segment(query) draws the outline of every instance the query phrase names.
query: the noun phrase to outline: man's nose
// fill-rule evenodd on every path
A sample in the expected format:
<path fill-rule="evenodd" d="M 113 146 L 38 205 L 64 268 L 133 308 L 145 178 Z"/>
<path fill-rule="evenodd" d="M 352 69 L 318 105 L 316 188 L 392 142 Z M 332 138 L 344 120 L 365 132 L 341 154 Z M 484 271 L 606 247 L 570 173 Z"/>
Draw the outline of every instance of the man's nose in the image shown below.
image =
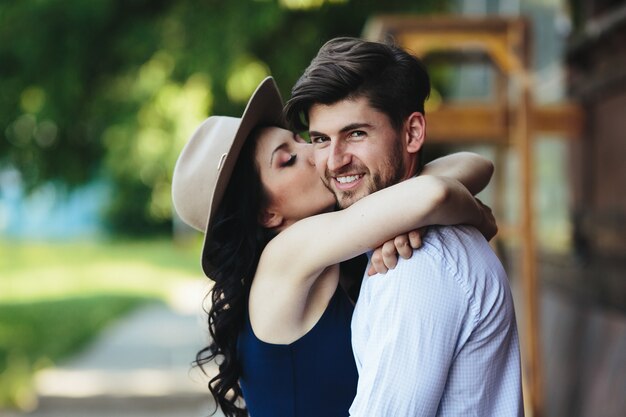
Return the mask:
<path fill-rule="evenodd" d="M 315 153 L 310 151 L 306 157 L 307 162 L 312 166 L 314 167 L 316 166 L 315 157 Z"/>
<path fill-rule="evenodd" d="M 350 156 L 345 147 L 341 142 L 337 141 L 335 142 L 331 142 L 329 151 L 328 162 L 327 166 L 330 171 L 335 172 L 339 171 L 342 168 L 350 163 Z"/>

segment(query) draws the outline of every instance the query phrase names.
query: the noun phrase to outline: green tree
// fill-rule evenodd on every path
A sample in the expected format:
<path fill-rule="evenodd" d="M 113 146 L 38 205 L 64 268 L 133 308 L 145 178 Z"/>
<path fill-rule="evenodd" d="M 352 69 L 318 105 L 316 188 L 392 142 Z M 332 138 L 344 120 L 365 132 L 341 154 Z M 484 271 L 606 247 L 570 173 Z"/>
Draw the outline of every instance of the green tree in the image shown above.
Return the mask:
<path fill-rule="evenodd" d="M 99 176 L 109 179 L 115 189 L 107 211 L 112 229 L 129 233 L 168 230 L 171 217 L 169 186 L 174 162 L 180 149 L 199 122 L 210 114 L 239 115 L 256 84 L 269 73 L 275 76 L 284 96 L 322 44 L 334 36 L 359 36 L 367 19 L 376 13 L 419 13 L 444 11 L 445 3 L 433 0 L 420 1 L 278 0 L 199 1 L 131 0 L 24 0 L 19 2 L 0 0 L 0 166 L 12 166 L 20 171 L 25 182 L 31 188 L 50 180 L 60 180 L 71 185 L 80 184 Z"/>

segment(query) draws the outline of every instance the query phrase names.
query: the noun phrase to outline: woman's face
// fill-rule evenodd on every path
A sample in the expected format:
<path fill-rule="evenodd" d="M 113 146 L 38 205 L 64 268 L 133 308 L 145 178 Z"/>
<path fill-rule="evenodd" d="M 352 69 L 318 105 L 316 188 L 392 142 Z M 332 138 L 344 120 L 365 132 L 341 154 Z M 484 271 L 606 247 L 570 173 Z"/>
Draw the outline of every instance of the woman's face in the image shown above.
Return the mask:
<path fill-rule="evenodd" d="M 257 140 L 255 159 L 263 186 L 268 196 L 268 204 L 261 218 L 261 224 L 265 227 L 281 230 L 300 219 L 324 212 L 333 211 L 335 204 L 335 199 L 333 195 L 324 185 L 316 172 L 313 160 L 313 146 L 307 143 L 298 136 L 287 130 L 276 127 L 269 127 L 261 130 Z"/>

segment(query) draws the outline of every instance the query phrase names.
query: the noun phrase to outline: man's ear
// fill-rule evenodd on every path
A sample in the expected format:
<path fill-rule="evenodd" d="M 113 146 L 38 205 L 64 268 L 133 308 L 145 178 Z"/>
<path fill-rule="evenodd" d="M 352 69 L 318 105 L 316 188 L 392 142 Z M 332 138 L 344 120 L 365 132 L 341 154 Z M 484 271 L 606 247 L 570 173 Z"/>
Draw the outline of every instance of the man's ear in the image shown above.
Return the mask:
<path fill-rule="evenodd" d="M 272 229 L 280 226 L 283 224 L 284 220 L 283 216 L 276 212 L 270 209 L 263 209 L 262 213 L 259 216 L 259 222 L 261 226 L 268 229 Z"/>
<path fill-rule="evenodd" d="M 413 112 L 408 118 L 405 124 L 405 130 L 407 151 L 410 153 L 417 153 L 421 148 L 424 142 L 426 127 L 426 121 L 424 115 L 419 112 Z"/>

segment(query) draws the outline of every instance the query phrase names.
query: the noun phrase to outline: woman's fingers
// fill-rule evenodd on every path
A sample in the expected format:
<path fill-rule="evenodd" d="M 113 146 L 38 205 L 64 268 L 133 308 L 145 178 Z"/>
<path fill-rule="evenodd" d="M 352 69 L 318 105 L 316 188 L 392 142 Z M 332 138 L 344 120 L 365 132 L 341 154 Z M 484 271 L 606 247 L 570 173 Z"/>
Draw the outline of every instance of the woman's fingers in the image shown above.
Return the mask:
<path fill-rule="evenodd" d="M 479 204 L 482 209 L 483 215 L 483 220 L 478 227 L 478 229 L 488 242 L 497 234 L 498 228 L 496 220 L 492 211 L 490 207 L 486 205 L 480 200 L 477 197 L 476 200 Z"/>
<path fill-rule="evenodd" d="M 405 259 L 409 259 L 411 257 L 413 249 L 410 244 L 409 234 L 404 234 L 406 235 L 401 235 L 397 236 L 394 240 L 394 246 L 397 251 L 398 255 Z"/>
<path fill-rule="evenodd" d="M 377 273 L 384 274 L 390 269 L 393 269 L 397 264 L 398 253 L 395 246 L 395 239 L 386 242 L 374 251 L 370 259 L 370 267 L 368 270 L 368 275 L 373 275 Z"/>
<path fill-rule="evenodd" d="M 375 250 L 372 255 L 370 259 L 370 267 L 368 270 L 368 275 L 370 276 L 379 273 L 383 274 L 387 272 L 387 268 L 383 260 L 383 256 L 382 251 L 383 245 Z"/>
<path fill-rule="evenodd" d="M 408 234 L 409 241 L 412 249 L 417 249 L 421 247 L 422 245 L 422 237 L 425 233 L 426 231 L 426 227 L 410 231 Z"/>
<path fill-rule="evenodd" d="M 399 251 L 398 251 L 395 243 L 395 239 L 393 239 L 384 243 L 382 247 L 382 256 L 384 265 L 388 269 L 394 269 L 397 264 Z"/>
<path fill-rule="evenodd" d="M 426 228 L 419 228 L 408 233 L 397 236 L 393 239 L 386 242 L 374 251 L 370 259 L 370 265 L 367 272 L 369 276 L 379 273 L 383 274 L 396 267 L 398 260 L 398 256 L 408 260 L 412 256 L 413 250 L 421 247 L 422 243 L 422 237 L 426 232 Z"/>

